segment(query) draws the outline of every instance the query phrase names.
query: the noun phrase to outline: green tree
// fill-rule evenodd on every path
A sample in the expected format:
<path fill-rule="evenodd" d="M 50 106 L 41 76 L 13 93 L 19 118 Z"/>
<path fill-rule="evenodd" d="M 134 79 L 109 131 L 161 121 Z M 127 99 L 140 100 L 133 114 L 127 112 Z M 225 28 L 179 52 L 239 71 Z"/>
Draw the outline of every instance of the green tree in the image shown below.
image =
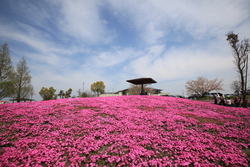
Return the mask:
<path fill-rule="evenodd" d="M 91 91 L 92 91 L 96 94 L 97 94 L 98 97 L 99 95 L 100 94 L 105 92 L 105 86 L 103 81 L 98 81 L 92 84 L 91 85 Z"/>
<path fill-rule="evenodd" d="M 64 95 L 64 91 L 62 90 L 61 89 L 58 95 L 61 99 Z"/>
<path fill-rule="evenodd" d="M 19 62 L 12 78 L 13 88 L 11 92 L 11 97 L 17 101 L 18 102 L 19 102 L 23 99 L 27 99 L 28 98 L 34 94 L 34 90 L 32 85 L 31 82 L 31 78 L 32 78 L 30 74 L 29 74 L 30 72 L 27 66 L 27 63 L 25 57 L 22 57 Z"/>
<path fill-rule="evenodd" d="M 227 40 L 229 43 L 231 47 L 233 53 L 234 63 L 236 67 L 236 71 L 239 75 L 240 81 L 240 85 L 241 91 L 243 98 L 243 107 L 247 107 L 247 97 L 246 99 L 247 94 L 246 89 L 247 91 L 247 86 L 248 68 L 249 60 L 248 55 L 250 51 L 250 48 L 249 39 L 240 40 L 238 37 L 238 34 L 234 34 L 233 32 L 229 32 L 227 35 Z"/>
<path fill-rule="evenodd" d="M 71 97 L 70 94 L 71 96 L 72 90 L 70 87 L 67 92 L 66 90 L 65 97 L 67 98 Z"/>
<path fill-rule="evenodd" d="M 0 100 L 11 95 L 11 91 L 13 90 L 13 84 L 11 80 L 13 76 L 14 69 L 12 64 L 11 57 L 9 50 L 8 44 L 6 43 L 4 43 L 0 48 Z"/>
<path fill-rule="evenodd" d="M 39 92 L 40 96 L 44 99 L 42 100 L 51 100 L 54 95 L 54 94 L 56 91 L 57 90 L 52 87 L 48 88 L 42 87 L 40 91 Z"/>

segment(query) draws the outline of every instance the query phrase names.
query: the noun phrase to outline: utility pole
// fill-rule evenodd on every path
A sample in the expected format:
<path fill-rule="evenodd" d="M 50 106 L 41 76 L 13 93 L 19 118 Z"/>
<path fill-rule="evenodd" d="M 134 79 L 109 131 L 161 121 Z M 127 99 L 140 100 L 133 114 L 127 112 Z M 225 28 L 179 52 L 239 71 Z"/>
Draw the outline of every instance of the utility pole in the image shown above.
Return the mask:
<path fill-rule="evenodd" d="M 247 53 L 246 62 L 246 69 L 245 82 L 245 92 L 243 93 L 247 94 L 247 83 L 248 79 L 247 81 L 248 71 L 248 55 Z M 247 99 L 246 97 L 246 103 L 245 101 L 246 104 L 245 105 L 247 106 L 247 102 L 248 104 Z"/>
<path fill-rule="evenodd" d="M 83 89 L 82 93 L 84 93 L 84 81 L 83 84 Z"/>

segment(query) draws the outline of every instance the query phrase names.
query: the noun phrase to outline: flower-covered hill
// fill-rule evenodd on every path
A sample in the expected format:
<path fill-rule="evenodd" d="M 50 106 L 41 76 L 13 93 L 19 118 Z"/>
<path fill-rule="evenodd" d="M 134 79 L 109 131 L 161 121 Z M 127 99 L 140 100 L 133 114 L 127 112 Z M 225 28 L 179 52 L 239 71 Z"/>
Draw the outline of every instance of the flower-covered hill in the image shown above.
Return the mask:
<path fill-rule="evenodd" d="M 170 97 L 146 96 L 120 96 L 116 97 L 80 98 L 22 103 L 17 103 L 0 105 L 0 166 L 104 166 L 247 166 L 249 165 L 250 147 L 250 110 L 246 109 L 220 106 L 202 102 Z"/>

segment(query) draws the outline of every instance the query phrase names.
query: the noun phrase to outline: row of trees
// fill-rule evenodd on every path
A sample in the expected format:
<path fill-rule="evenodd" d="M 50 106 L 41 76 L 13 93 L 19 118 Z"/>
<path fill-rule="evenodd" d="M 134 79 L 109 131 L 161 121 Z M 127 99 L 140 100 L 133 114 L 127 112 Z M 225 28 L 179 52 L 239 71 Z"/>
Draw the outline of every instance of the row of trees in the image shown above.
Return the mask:
<path fill-rule="evenodd" d="M 233 81 L 230 86 L 235 92 L 239 92 L 242 96 L 243 102 L 243 107 L 247 107 L 247 91 L 248 71 L 249 59 L 248 55 L 250 51 L 250 48 L 249 39 L 245 39 L 241 40 L 239 39 L 238 34 L 232 33 L 234 32 L 229 32 L 227 35 L 227 41 L 228 41 L 233 53 L 235 68 L 239 78 L 237 81 Z M 222 86 L 223 86 L 222 82 L 223 80 L 216 79 L 212 80 L 209 80 L 203 77 L 198 77 L 198 79 L 197 80 L 193 80 L 187 81 L 186 86 L 186 87 L 188 94 L 192 94 L 194 93 L 203 96 L 207 93 L 214 90 L 215 91 L 223 90 Z"/>
<path fill-rule="evenodd" d="M 4 43 L 0 48 L 0 100 L 7 97 L 10 97 L 19 102 L 26 99 L 31 98 L 33 94 L 34 96 L 34 91 L 33 87 L 31 83 L 31 78 L 30 71 L 29 71 L 25 57 L 22 57 L 19 62 L 16 66 L 16 68 L 13 67 L 9 50 L 8 44 Z"/>
<path fill-rule="evenodd" d="M 72 89 L 70 88 L 65 92 L 62 90 L 60 90 L 58 94 L 55 94 L 56 91 L 57 90 L 52 87 L 46 88 L 47 87 L 42 87 L 40 91 L 39 92 L 40 96 L 44 99 L 42 100 L 46 100 L 57 99 L 58 95 L 61 98 L 67 98 L 71 97 Z"/>
<path fill-rule="evenodd" d="M 105 85 L 103 81 L 98 81 L 92 84 L 91 85 L 91 91 L 94 92 L 95 95 L 98 96 L 103 93 L 105 92 Z M 132 95 L 139 95 L 141 91 L 141 85 L 134 85 L 132 83 L 128 89 L 129 94 Z M 154 89 L 153 88 L 148 85 L 150 84 L 146 84 L 145 86 L 144 84 L 144 90 L 148 93 L 152 94 L 154 93 Z M 84 92 L 83 91 L 82 96 L 78 96 L 81 97 L 86 97 L 88 96 L 86 92 Z M 81 90 L 77 91 L 80 92 L 80 91 Z"/>
<path fill-rule="evenodd" d="M 88 92 L 83 90 L 82 92 L 81 89 L 79 89 L 76 91 L 78 95 L 78 97 L 90 97 L 99 96 L 101 94 L 105 93 L 105 85 L 103 81 L 98 81 L 94 82 L 92 85 L 91 83 L 90 90 L 93 92 Z"/>
<path fill-rule="evenodd" d="M 55 94 L 56 91 L 57 90 L 52 87 L 48 88 L 42 87 L 40 91 L 39 92 L 40 96 L 45 100 L 57 99 L 58 95 L 61 98 L 67 98 L 71 97 L 72 89 L 70 88 L 66 91 L 60 90 L 58 94 Z M 91 91 L 97 96 L 105 92 L 105 85 L 103 81 L 98 81 L 92 84 L 91 85 Z M 79 89 L 79 90 L 75 91 L 78 93 L 78 97 L 92 97 L 92 94 L 85 92 L 84 92 Z"/>

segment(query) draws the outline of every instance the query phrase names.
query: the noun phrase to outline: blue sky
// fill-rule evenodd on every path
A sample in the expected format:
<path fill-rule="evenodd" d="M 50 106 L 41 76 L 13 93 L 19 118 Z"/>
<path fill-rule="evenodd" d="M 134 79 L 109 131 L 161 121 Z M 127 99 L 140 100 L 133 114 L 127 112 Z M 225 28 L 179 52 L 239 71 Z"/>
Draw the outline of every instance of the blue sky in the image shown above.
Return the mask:
<path fill-rule="evenodd" d="M 199 76 L 203 76 L 209 79 L 224 79 L 224 93 L 233 93 L 230 89 L 230 83 L 238 79 L 234 67 L 232 53 L 226 39 L 226 34 L 230 31 L 238 32 L 241 39 L 250 37 L 250 0 L 179 0 L 175 1 L 149 0 L 129 0 L 125 1 L 113 0 L 100 1 L 96 0 L 55 0 L 51 1 L 47 0 L 36 1 L 28 0 L 17 1 L 13 0 L 2 0 L 0 8 L 0 43 L 8 42 L 10 48 L 13 64 L 16 65 L 22 56 L 25 56 L 32 76 L 32 81 L 35 91 L 35 99 L 40 101 L 39 89 L 52 86 L 58 91 L 73 88 L 72 95 L 77 95 L 76 90 L 83 88 L 83 81 L 85 91 L 90 90 L 90 85 L 97 81 L 103 81 L 106 86 L 106 91 L 113 92 L 130 87 L 126 80 L 141 77 L 151 77 L 158 82 L 152 86 L 172 94 L 186 94 L 185 85 L 187 81 L 195 79 Z"/>

